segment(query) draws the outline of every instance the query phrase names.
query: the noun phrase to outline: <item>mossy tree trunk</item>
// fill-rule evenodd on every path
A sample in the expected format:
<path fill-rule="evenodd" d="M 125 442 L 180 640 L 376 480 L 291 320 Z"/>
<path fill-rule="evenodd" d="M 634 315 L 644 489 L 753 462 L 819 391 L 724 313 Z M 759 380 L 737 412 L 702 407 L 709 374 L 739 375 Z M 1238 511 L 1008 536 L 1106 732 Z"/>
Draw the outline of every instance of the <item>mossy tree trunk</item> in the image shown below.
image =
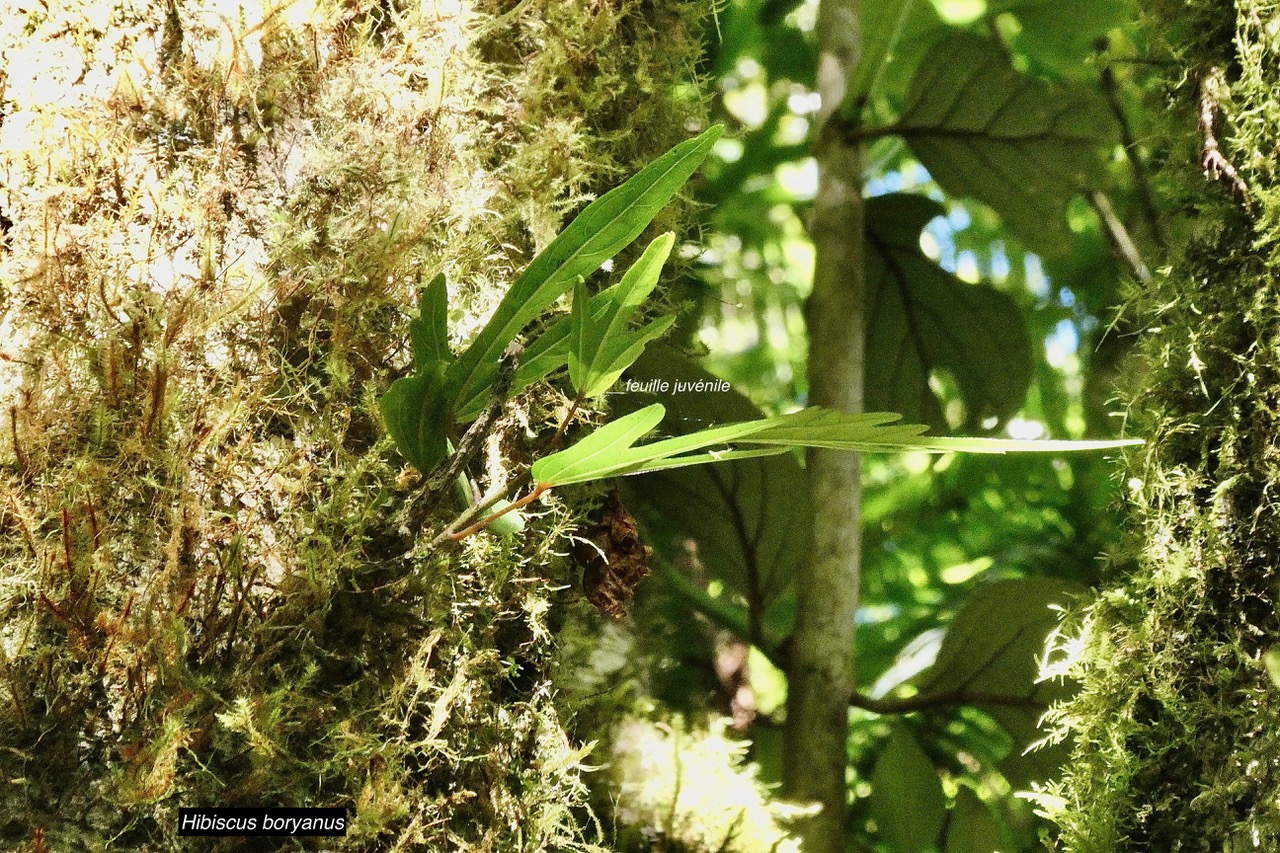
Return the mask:
<path fill-rule="evenodd" d="M 454 344 L 475 333 L 514 275 L 576 209 L 697 128 L 702 108 L 688 78 L 702 9 L 667 1 L 224 2 L 87 0 L 9 9 L 0 22 L 0 172 L 4 235 L 0 272 L 0 772 L 0 845 L 8 849 L 238 849 L 239 839 L 176 839 L 177 806 L 344 806 L 353 821 L 348 837 L 325 850 L 534 850 L 583 848 L 581 754 L 564 726 L 549 680 L 556 621 L 580 602 L 559 536 L 573 523 L 574 507 L 556 504 L 515 541 L 479 535 L 462 547 L 429 552 L 419 530 L 441 528 L 458 510 L 451 496 L 430 498 L 384 435 L 375 400 L 407 363 L 406 324 L 418 287 L 441 269 L 449 274 Z M 553 425 L 562 399 L 546 387 L 513 401 L 487 450 L 481 486 L 529 451 L 527 434 Z M 655 228 L 688 224 L 677 204 Z"/>
<path fill-rule="evenodd" d="M 1128 484 L 1134 559 L 1116 559 L 1112 586 L 1070 625 L 1057 667 L 1083 678 L 1083 692 L 1056 717 L 1077 739 L 1065 782 L 1043 799 L 1062 828 L 1065 849 L 1081 852 L 1280 850 L 1280 687 L 1266 674 L 1265 655 L 1280 642 L 1280 356 L 1280 23 L 1280 10 L 1274 2 L 1162 1 L 1146 8 L 1156 60 L 1169 68 L 1157 108 L 1166 112 L 1164 137 L 1156 143 L 1173 242 L 1166 273 L 1135 289 L 1126 312 L 1141 334 L 1141 355 L 1128 392 L 1129 432 L 1149 439 L 1132 457 Z"/>

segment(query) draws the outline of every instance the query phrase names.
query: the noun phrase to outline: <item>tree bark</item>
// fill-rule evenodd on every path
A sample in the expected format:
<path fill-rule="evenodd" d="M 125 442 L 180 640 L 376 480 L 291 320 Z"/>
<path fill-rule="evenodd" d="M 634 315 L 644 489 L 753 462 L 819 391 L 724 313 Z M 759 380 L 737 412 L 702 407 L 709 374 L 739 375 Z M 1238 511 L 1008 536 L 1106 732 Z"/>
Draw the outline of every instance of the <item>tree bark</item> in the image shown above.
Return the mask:
<path fill-rule="evenodd" d="M 846 782 L 849 699 L 854 689 L 854 629 L 859 597 L 860 545 L 860 455 L 816 449 L 809 454 L 808 467 L 815 517 L 813 563 L 798 578 L 799 611 L 791 658 L 787 732 L 786 788 L 790 797 L 820 803 L 823 810 L 801 827 L 805 853 L 832 853 L 842 850 L 848 786 Z M 818 89 L 822 99 L 816 155 L 821 173 L 810 230 L 817 250 L 813 288 L 807 307 L 810 340 L 809 369 L 810 404 L 854 413 L 862 411 L 864 349 L 862 227 L 862 168 L 860 147 L 839 131 L 839 110 L 860 57 L 859 0 L 822 0 L 818 15 L 819 50 Z"/>
<path fill-rule="evenodd" d="M 1276 246 L 1280 63 L 1273 4 L 1160 1 L 1145 8 L 1158 63 L 1170 67 L 1160 108 L 1166 123 L 1157 147 L 1168 157 L 1162 181 L 1171 218 L 1170 257 L 1153 281 L 1134 288 L 1125 313 L 1142 333 L 1141 357 L 1129 371 L 1129 428 L 1149 441 L 1134 457 L 1128 480 L 1136 554 L 1120 563 L 1112 587 L 1075 619 L 1069 657 L 1059 668 L 1082 679 L 1080 697 L 1055 712 L 1062 731 L 1074 733 L 1078 744 L 1063 785 L 1042 800 L 1062 829 L 1062 848 L 1077 851 L 1232 851 L 1280 849 L 1280 765 L 1280 689 L 1266 671 L 1280 635 L 1276 609 L 1280 547 L 1280 406 L 1280 282 Z"/>

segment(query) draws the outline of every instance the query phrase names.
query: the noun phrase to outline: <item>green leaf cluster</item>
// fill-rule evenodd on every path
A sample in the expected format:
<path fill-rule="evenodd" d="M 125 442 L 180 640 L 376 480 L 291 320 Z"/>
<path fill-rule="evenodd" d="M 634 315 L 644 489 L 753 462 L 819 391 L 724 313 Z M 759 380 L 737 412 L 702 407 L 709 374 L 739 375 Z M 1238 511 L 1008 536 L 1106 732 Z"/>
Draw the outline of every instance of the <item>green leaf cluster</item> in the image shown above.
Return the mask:
<path fill-rule="evenodd" d="M 479 417 L 499 375 L 502 352 L 557 299 L 635 240 L 695 171 L 723 131 L 717 125 L 673 148 L 620 186 L 593 201 L 533 261 L 505 295 L 490 320 L 460 357 L 454 359 L 447 343 L 447 293 L 443 273 L 421 291 L 420 314 L 410 325 L 415 372 L 394 382 L 380 401 L 386 427 L 405 457 L 424 474 L 436 468 L 447 456 L 450 429 Z M 671 234 L 657 239 L 619 284 L 589 302 L 581 285 L 575 295 L 572 347 L 568 340 L 569 326 L 558 322 L 530 346 L 530 356 L 516 373 L 512 392 L 537 381 L 570 361 L 575 383 L 585 383 L 583 396 L 597 396 L 651 340 L 666 330 L 670 321 L 659 321 L 630 336 L 621 334 L 642 300 L 653 288 L 673 242 Z M 621 350 L 614 346 L 619 339 L 628 342 Z"/>

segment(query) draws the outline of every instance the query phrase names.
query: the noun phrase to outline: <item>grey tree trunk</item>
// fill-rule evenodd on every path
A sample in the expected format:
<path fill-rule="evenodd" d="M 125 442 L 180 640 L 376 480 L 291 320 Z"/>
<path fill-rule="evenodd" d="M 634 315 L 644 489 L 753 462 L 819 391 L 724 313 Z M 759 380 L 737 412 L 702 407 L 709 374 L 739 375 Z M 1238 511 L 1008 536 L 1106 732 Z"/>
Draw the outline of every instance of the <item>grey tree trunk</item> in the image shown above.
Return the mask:
<path fill-rule="evenodd" d="M 858 454 L 817 450 L 810 452 L 808 464 L 815 519 L 813 561 L 798 579 L 799 612 L 791 655 L 785 778 L 789 797 L 821 803 L 822 811 L 802 827 L 805 853 L 833 853 L 842 849 L 847 795 L 845 776 L 847 764 L 848 702 L 854 688 L 854 628 L 859 596 L 860 546 L 860 459 Z M 862 410 L 864 349 L 862 227 L 862 168 L 859 146 L 844 139 L 832 117 L 836 116 L 860 57 L 859 0 L 823 0 L 818 13 L 819 52 L 818 87 L 822 98 L 817 153 L 821 177 L 810 228 L 816 250 L 814 285 L 807 309 L 810 340 L 809 371 L 810 403 L 855 414 Z"/>

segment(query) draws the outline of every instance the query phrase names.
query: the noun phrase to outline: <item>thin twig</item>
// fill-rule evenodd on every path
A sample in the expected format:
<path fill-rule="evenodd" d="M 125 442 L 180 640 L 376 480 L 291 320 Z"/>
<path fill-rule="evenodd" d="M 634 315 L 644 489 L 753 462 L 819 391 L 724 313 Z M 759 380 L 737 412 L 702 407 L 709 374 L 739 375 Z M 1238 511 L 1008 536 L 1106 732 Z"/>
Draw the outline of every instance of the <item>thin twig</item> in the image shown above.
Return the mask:
<path fill-rule="evenodd" d="M 1103 68 L 1101 79 L 1102 89 L 1121 133 L 1122 146 L 1130 165 L 1139 202 L 1154 242 L 1162 249 L 1167 248 L 1151 183 L 1130 122 L 1121 99 L 1118 82 L 1111 67 Z"/>
<path fill-rule="evenodd" d="M 1201 164 L 1206 177 L 1227 184 L 1248 211 L 1252 209 L 1250 189 L 1235 167 L 1222 151 L 1217 135 L 1217 125 L 1220 112 L 1216 90 L 1221 85 L 1225 85 L 1223 72 L 1215 66 L 1202 76 L 1199 82 L 1200 98 L 1199 127 L 1202 139 L 1202 151 Z"/>
<path fill-rule="evenodd" d="M 498 488 L 485 495 L 456 518 L 439 534 L 429 543 L 428 548 L 433 549 L 447 541 L 457 541 L 452 538 L 453 533 L 463 527 L 471 524 L 485 511 L 501 500 L 506 499 L 532 480 L 531 474 L 525 472 Z"/>
<path fill-rule="evenodd" d="M 1116 256 L 1127 265 L 1137 280 L 1145 284 L 1152 282 L 1152 275 L 1127 229 L 1117 215 L 1107 195 L 1098 189 L 1088 194 L 1089 201 L 1104 226 Z"/>
<path fill-rule="evenodd" d="M 448 538 L 454 541 L 459 541 L 482 529 L 504 515 L 527 505 L 549 490 L 549 486 L 539 483 L 528 495 L 479 521 L 460 531 L 448 534 Z"/>
<path fill-rule="evenodd" d="M 528 503 L 548 489 L 540 487 L 531 495 L 518 504 L 510 506 L 479 523 L 474 522 L 481 514 L 499 501 L 506 499 L 532 481 L 531 473 L 528 470 L 487 494 L 451 522 L 442 533 L 436 536 L 429 545 L 432 549 L 447 540 L 456 542 L 482 528 L 502 515 Z M 549 452 L 559 445 L 574 415 L 584 400 L 580 395 L 573 403 L 543 452 Z"/>
<path fill-rule="evenodd" d="M 963 705 L 984 707 L 1013 707 L 1043 712 L 1047 707 L 1044 703 L 1027 696 L 986 693 L 972 693 L 962 690 L 928 693 L 897 699 L 872 699 L 856 692 L 849 702 L 851 706 L 879 714 L 904 714 L 924 710 Z"/>
<path fill-rule="evenodd" d="M 566 415 L 558 427 L 556 432 L 547 443 L 543 452 L 549 452 L 557 449 L 562 441 L 566 431 L 573 417 L 581 405 L 585 401 L 583 395 L 579 394 L 573 401 Z"/>
<path fill-rule="evenodd" d="M 426 484 L 427 490 L 434 493 L 453 483 L 482 445 L 493 422 L 507 401 L 523 348 L 518 342 L 512 341 L 503 352 L 499 365 L 499 369 L 491 389 L 489 400 L 479 417 L 474 421 L 460 440 L 456 451 L 443 469 L 429 478 Z"/>

